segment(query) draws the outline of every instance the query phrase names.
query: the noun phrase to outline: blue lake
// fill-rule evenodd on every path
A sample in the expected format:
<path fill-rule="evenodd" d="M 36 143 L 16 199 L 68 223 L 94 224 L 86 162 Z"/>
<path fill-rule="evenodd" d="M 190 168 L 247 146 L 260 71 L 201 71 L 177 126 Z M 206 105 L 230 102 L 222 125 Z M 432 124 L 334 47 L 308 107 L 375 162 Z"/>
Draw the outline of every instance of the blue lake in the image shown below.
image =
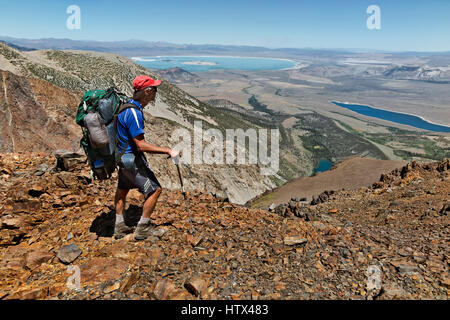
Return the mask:
<path fill-rule="evenodd" d="M 222 69 L 231 70 L 245 70 L 249 71 L 266 70 L 275 70 L 290 69 L 295 67 L 297 63 L 295 61 L 284 59 L 264 58 L 242 57 L 232 57 L 218 56 L 214 57 L 210 56 L 159 56 L 157 57 L 133 57 L 132 59 L 137 63 L 147 68 L 156 70 L 167 69 L 178 67 L 191 72 L 199 72 Z"/>
<path fill-rule="evenodd" d="M 318 165 L 316 169 L 314 170 L 314 174 L 318 172 L 323 172 L 327 171 L 332 167 L 333 163 L 326 159 L 320 159 L 318 163 Z"/>
<path fill-rule="evenodd" d="M 408 114 L 400 113 L 384 110 L 362 105 L 340 103 L 338 102 L 331 102 L 334 104 L 341 107 L 351 110 L 360 114 L 381 119 L 390 121 L 401 124 L 412 126 L 418 128 L 427 130 L 435 132 L 450 132 L 450 127 L 429 122 L 417 116 Z"/>

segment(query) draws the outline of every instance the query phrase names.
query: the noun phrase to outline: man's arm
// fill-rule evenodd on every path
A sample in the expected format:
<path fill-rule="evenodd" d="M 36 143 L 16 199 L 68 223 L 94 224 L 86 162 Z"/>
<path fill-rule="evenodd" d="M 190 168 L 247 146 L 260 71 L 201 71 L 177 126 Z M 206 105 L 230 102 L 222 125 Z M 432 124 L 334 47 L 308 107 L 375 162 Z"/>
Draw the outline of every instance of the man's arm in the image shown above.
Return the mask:
<path fill-rule="evenodd" d="M 155 146 L 146 142 L 144 138 L 144 133 L 139 135 L 132 139 L 136 145 L 138 151 L 156 154 L 167 154 L 171 156 L 172 157 L 176 157 L 178 154 L 178 152 L 169 148 Z"/>

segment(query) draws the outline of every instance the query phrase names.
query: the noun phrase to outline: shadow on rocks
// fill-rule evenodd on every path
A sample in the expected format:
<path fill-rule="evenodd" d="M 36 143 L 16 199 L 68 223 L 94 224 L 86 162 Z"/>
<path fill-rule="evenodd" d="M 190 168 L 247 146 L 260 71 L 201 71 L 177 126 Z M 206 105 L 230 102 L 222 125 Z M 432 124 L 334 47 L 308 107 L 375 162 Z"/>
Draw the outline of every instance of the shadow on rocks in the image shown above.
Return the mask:
<path fill-rule="evenodd" d="M 112 211 L 102 213 L 94 219 L 92 223 L 90 228 L 90 232 L 96 233 L 98 237 L 112 237 L 114 234 L 114 230 L 116 214 L 115 210 L 110 210 Z M 135 205 L 130 205 L 128 209 L 125 212 L 124 219 L 126 226 L 136 226 L 138 223 L 142 214 L 142 208 Z"/>

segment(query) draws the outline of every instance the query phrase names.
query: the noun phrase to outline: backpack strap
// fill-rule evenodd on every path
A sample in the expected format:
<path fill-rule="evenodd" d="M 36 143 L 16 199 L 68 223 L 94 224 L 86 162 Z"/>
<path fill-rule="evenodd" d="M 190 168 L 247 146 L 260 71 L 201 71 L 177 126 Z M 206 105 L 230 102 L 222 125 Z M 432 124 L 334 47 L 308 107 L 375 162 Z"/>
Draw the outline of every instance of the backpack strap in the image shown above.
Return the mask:
<path fill-rule="evenodd" d="M 131 103 L 125 103 L 127 104 L 122 104 L 119 108 L 117 112 L 114 116 L 114 127 L 116 131 L 115 138 L 115 153 L 117 157 L 118 151 L 117 125 L 117 122 L 119 114 L 124 111 L 131 108 L 141 111 L 145 123 L 145 120 L 143 112 L 135 105 Z M 116 157 L 116 162 L 121 159 L 121 158 L 125 152 L 129 145 L 131 140 L 129 139 L 127 143 L 120 153 L 120 155 L 118 159 Z"/>

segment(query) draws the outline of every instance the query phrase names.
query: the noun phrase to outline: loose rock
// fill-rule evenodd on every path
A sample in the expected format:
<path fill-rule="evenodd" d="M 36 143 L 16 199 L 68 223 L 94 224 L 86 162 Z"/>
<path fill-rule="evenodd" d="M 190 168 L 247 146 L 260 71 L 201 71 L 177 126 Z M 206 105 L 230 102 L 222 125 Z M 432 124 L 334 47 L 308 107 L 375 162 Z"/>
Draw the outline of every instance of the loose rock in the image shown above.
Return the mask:
<path fill-rule="evenodd" d="M 65 264 L 69 264 L 76 260 L 81 254 L 82 252 L 78 247 L 76 244 L 69 244 L 71 245 L 66 245 L 61 248 L 58 252 L 57 256 L 59 260 Z"/>

